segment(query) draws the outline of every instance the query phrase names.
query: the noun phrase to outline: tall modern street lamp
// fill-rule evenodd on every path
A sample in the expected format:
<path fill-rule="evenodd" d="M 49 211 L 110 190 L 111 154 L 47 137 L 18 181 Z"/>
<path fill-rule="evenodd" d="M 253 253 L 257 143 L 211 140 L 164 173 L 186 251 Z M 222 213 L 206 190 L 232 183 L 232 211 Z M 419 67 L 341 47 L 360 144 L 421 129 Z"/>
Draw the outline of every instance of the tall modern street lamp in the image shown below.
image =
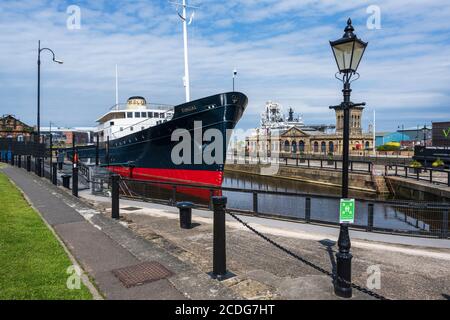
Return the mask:
<path fill-rule="evenodd" d="M 235 90 L 235 79 L 237 75 L 237 70 L 238 69 L 234 68 L 233 73 L 233 93 Z"/>
<path fill-rule="evenodd" d="M 41 52 L 45 50 L 49 51 L 52 55 L 53 57 L 53 61 L 59 64 L 63 64 L 63 60 L 58 60 L 55 58 L 55 54 L 51 49 L 47 48 L 41 48 L 40 41 L 39 39 L 38 44 L 38 58 L 37 62 L 38 66 L 38 78 L 37 99 L 37 132 L 38 142 L 40 142 L 40 68 L 41 62 L 40 58 Z"/>
<path fill-rule="evenodd" d="M 350 124 L 349 126 L 350 111 L 353 107 L 364 106 L 365 102 L 356 104 L 350 101 L 350 95 L 351 93 L 350 84 L 359 78 L 358 67 L 367 46 L 367 43 L 360 40 L 353 32 L 354 30 L 351 19 L 349 17 L 343 38 L 333 41 L 329 41 L 334 55 L 339 72 L 334 76 L 343 83 L 343 102 L 337 106 L 331 106 L 330 108 L 343 110 L 344 117 L 343 126 L 343 156 L 342 179 L 342 199 L 348 198 L 348 186 L 349 156 Z M 347 223 L 340 223 L 340 232 L 338 242 L 339 251 L 336 255 L 337 265 L 337 275 L 335 283 L 335 293 L 339 296 L 348 298 L 352 296 L 351 277 L 351 262 L 352 256 L 350 252 L 351 243 Z"/>

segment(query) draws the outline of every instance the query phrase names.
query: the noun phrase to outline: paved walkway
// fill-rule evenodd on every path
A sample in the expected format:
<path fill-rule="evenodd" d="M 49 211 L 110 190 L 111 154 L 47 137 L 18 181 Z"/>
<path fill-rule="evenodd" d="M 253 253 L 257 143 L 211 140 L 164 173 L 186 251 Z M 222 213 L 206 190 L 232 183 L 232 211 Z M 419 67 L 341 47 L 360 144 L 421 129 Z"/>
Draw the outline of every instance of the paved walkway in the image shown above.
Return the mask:
<path fill-rule="evenodd" d="M 47 180 L 28 173 L 23 169 L 9 166 L 1 169 L 24 193 L 35 209 L 39 211 L 48 224 L 52 227 L 81 266 L 94 280 L 102 295 L 107 299 L 232 299 L 237 297 L 228 288 L 211 279 L 203 272 L 177 258 L 159 247 L 137 236 L 118 222 L 107 218 L 101 215 L 94 209 L 60 188 L 54 186 Z M 152 282 L 143 285 L 127 288 L 113 275 L 112 270 L 135 265 L 144 261 L 157 261 L 174 273 L 170 278 Z"/>
<path fill-rule="evenodd" d="M 450 259 L 449 240 L 414 238 L 352 231 L 352 278 L 355 283 L 365 287 L 373 268 L 379 268 L 381 277 L 381 289 L 375 291 L 391 299 L 442 299 L 447 297 L 450 289 Z M 227 268 L 238 276 L 222 282 L 242 297 L 252 299 L 335 299 L 331 278 L 296 260 L 251 232 L 227 215 L 227 259 Z M 207 272 L 210 268 L 212 253 L 212 212 L 204 210 L 193 210 L 193 229 L 179 229 L 179 215 L 176 208 L 158 204 L 120 199 L 121 212 L 129 228 L 150 241 L 159 243 L 175 254 L 197 265 Z M 253 227 L 286 248 L 328 271 L 333 270 L 336 265 L 335 256 L 337 249 L 336 242 L 339 229 L 249 216 L 239 216 Z M 109 198 L 93 196 L 86 192 L 79 194 L 88 199 L 107 216 L 111 215 Z M 370 299 L 370 297 L 354 289 L 354 299 Z M 362 239 L 364 235 L 371 240 Z"/>

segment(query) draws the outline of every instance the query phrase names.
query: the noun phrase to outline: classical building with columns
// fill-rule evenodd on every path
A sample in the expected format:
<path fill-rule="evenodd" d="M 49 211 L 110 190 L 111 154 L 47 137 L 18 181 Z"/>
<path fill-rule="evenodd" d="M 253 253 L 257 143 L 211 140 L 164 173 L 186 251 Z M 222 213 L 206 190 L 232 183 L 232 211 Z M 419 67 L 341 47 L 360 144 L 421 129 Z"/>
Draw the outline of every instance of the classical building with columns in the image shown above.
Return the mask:
<path fill-rule="evenodd" d="M 335 108 L 336 122 L 336 126 L 328 126 L 322 125 L 308 126 L 303 124 L 303 121 L 293 121 L 292 113 L 292 109 L 290 109 L 288 121 L 284 121 L 284 117 L 278 117 L 277 121 L 273 122 L 262 121 L 261 127 L 255 130 L 254 134 L 246 138 L 246 149 L 249 154 L 254 154 L 258 153 L 262 155 L 274 153 L 298 155 L 302 154 L 333 155 L 342 154 L 343 146 L 342 140 L 343 132 L 343 110 L 340 108 Z M 363 107 L 354 107 L 350 113 L 350 153 L 354 155 L 363 155 L 369 151 L 373 150 L 373 134 L 369 132 L 364 133 L 362 129 L 362 123 Z M 267 110 L 275 112 L 279 115 L 281 112 L 281 105 L 268 108 L 263 112 L 262 119 L 270 119 L 271 117 L 267 115 Z"/>

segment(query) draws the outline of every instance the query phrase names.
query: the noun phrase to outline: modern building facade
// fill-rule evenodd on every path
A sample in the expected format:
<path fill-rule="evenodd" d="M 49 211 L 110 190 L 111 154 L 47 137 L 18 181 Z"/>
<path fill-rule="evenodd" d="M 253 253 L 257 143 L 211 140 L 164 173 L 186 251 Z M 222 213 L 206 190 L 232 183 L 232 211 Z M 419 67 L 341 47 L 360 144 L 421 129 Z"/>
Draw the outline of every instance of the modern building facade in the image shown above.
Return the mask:
<path fill-rule="evenodd" d="M 62 147 L 68 147 L 72 145 L 75 139 L 75 144 L 80 145 L 84 145 L 94 143 L 94 134 L 95 128 L 91 127 L 76 127 L 72 128 L 56 127 L 42 127 L 41 132 L 42 136 L 46 137 L 45 139 L 48 144 L 50 133 L 52 136 L 52 144 Z"/>
<path fill-rule="evenodd" d="M 376 147 L 384 145 L 388 143 L 397 142 L 403 147 L 409 147 L 413 148 L 415 146 L 431 146 L 432 131 L 430 127 L 424 127 L 400 129 L 394 132 L 380 132 L 376 133 Z"/>
<path fill-rule="evenodd" d="M 445 121 L 447 122 L 433 122 L 432 125 L 432 146 L 435 147 L 444 147 L 449 148 L 450 146 L 450 121 Z"/>

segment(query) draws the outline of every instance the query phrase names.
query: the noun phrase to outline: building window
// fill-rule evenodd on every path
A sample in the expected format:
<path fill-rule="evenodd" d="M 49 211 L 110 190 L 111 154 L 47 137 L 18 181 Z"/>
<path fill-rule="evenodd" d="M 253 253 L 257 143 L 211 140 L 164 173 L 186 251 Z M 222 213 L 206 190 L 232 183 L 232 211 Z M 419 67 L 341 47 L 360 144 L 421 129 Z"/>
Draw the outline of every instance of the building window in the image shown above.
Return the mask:
<path fill-rule="evenodd" d="M 300 140 L 299 143 L 299 150 L 302 154 L 305 150 L 305 144 L 303 140 Z"/>
<path fill-rule="evenodd" d="M 329 144 L 329 152 L 333 153 L 334 151 L 334 145 L 333 141 L 330 141 Z"/>
<path fill-rule="evenodd" d="M 366 141 L 365 145 L 365 149 L 369 149 L 370 148 L 370 144 L 369 141 Z"/>
<path fill-rule="evenodd" d="M 296 141 L 293 141 L 292 144 L 292 153 L 297 153 L 297 145 Z"/>
<path fill-rule="evenodd" d="M 317 141 L 315 143 L 314 141 L 313 149 L 316 154 L 319 150 L 319 145 Z"/>
<path fill-rule="evenodd" d="M 322 153 L 326 153 L 326 144 L 327 143 L 323 142 L 321 144 L 321 151 Z"/>
<path fill-rule="evenodd" d="M 290 146 L 289 141 L 285 141 L 284 147 L 284 151 L 287 152 L 291 151 L 290 150 Z"/>

